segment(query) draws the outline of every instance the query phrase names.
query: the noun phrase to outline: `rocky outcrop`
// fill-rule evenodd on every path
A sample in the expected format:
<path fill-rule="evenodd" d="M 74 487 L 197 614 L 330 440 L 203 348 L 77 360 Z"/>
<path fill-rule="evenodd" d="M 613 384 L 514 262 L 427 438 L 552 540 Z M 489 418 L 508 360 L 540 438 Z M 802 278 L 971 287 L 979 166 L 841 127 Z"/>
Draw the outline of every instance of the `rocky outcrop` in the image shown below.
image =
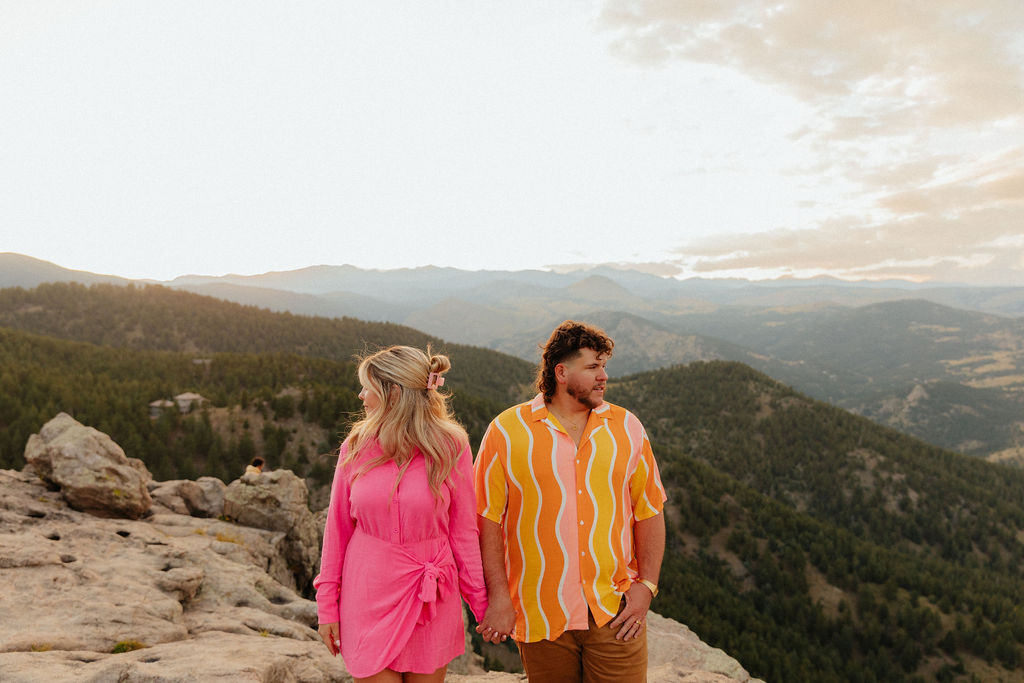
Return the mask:
<path fill-rule="evenodd" d="M 291 569 L 296 587 L 301 591 L 310 588 L 319 564 L 319 532 L 313 515 L 308 506 L 308 492 L 305 481 L 287 469 L 246 475 L 228 485 L 224 493 L 224 515 L 242 525 L 283 533 L 284 562 Z"/>
<path fill-rule="evenodd" d="M 298 507 L 302 489 L 286 474 L 247 475 L 224 490 L 224 511 L 234 510 L 233 521 L 218 518 L 217 484 L 201 480 L 151 483 L 154 503 L 144 519 L 132 519 L 81 511 L 71 507 L 63 488 L 56 492 L 28 467 L 24 472 L 0 471 L 0 661 L 3 683 L 34 683 L 38 681 L 143 682 L 184 683 L 198 681 L 330 682 L 351 680 L 340 658 L 331 657 L 316 634 L 316 606 L 293 589 L 289 536 L 302 537 L 295 529 L 307 525 Z M 728 655 L 703 643 L 683 625 L 651 613 L 649 622 L 650 682 L 702 683 L 753 681 Z M 448 680 L 468 683 L 524 680 L 522 675 L 481 671 L 478 656 L 469 653 L 450 665 Z M 213 502 L 189 505 L 185 499 L 196 492 L 190 484 L 196 484 Z M 239 514 L 245 499 L 259 514 Z M 274 505 L 290 513 L 273 514 Z"/>
<path fill-rule="evenodd" d="M 148 511 L 152 503 L 147 486 L 152 477 L 141 460 L 127 457 L 122 449 L 108 436 L 91 427 L 86 427 L 65 413 L 60 413 L 44 425 L 38 434 L 30 436 L 24 454 L 26 460 L 40 477 L 49 484 L 60 489 L 64 498 L 71 507 L 94 515 L 138 519 Z"/>
<path fill-rule="evenodd" d="M 272 577 L 270 572 L 289 573 L 281 559 L 283 534 L 218 520 L 175 513 L 158 503 L 144 520 L 100 518 L 69 508 L 60 492 L 51 491 L 31 472 L 0 471 L 0 615 L 0 669 L 3 681 L 204 681 L 208 680 L 315 681 L 350 681 L 342 662 L 328 654 L 316 633 L 316 605 Z M 119 643 L 124 647 L 145 646 L 135 651 L 112 654 Z"/>
<path fill-rule="evenodd" d="M 0 654 L 0 665 L 3 669 L 5 682 L 16 683 L 62 682 L 115 683 L 194 683 L 251 681 L 265 683 L 320 683 L 353 681 L 339 661 L 319 651 L 324 647 L 286 638 L 244 636 L 228 633 L 203 633 L 190 640 L 183 640 L 114 655 L 99 655 L 90 651 L 64 652 L 59 651 Z"/>
<path fill-rule="evenodd" d="M 185 480 L 173 480 L 165 482 L 150 482 L 149 489 L 153 500 L 168 509 L 179 514 L 185 514 L 197 517 L 214 518 L 222 516 L 224 510 L 226 485 L 219 479 L 212 477 L 200 477 L 197 481 Z"/>

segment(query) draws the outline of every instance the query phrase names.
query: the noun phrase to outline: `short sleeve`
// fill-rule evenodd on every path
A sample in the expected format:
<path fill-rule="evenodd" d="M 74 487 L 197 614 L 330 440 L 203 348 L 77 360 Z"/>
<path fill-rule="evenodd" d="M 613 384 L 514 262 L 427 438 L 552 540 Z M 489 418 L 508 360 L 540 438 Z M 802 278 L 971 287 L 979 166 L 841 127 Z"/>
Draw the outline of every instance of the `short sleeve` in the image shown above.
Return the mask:
<path fill-rule="evenodd" d="M 477 514 L 500 524 L 504 522 L 508 495 L 504 464 L 506 447 L 492 421 L 485 433 L 474 466 L 474 473 L 476 497 Z"/>
<path fill-rule="evenodd" d="M 646 431 L 643 431 L 643 435 L 640 452 L 636 467 L 630 479 L 630 492 L 633 508 L 634 518 L 638 521 L 652 517 L 662 512 L 667 497 L 660 477 L 660 473 Z"/>

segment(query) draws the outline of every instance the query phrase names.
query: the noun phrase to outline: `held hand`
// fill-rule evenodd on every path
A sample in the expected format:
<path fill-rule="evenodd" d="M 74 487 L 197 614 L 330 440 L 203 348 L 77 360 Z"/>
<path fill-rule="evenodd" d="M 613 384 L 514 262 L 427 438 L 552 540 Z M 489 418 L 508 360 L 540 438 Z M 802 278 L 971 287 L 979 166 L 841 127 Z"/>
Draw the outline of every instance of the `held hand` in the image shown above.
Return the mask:
<path fill-rule="evenodd" d="M 638 582 L 634 582 L 624 595 L 626 603 L 622 610 L 610 623 L 610 628 L 619 628 L 615 638 L 621 640 L 630 640 L 639 637 L 646 626 L 646 615 L 653 597 L 651 591 L 644 585 Z"/>
<path fill-rule="evenodd" d="M 515 624 L 515 612 L 510 600 L 490 603 L 481 622 L 476 628 L 476 632 L 482 635 L 484 641 L 495 644 L 505 641 L 511 634 Z"/>
<path fill-rule="evenodd" d="M 339 623 L 335 622 L 328 624 L 320 624 L 318 630 L 320 636 L 332 655 L 337 656 L 340 651 L 340 636 Z"/>

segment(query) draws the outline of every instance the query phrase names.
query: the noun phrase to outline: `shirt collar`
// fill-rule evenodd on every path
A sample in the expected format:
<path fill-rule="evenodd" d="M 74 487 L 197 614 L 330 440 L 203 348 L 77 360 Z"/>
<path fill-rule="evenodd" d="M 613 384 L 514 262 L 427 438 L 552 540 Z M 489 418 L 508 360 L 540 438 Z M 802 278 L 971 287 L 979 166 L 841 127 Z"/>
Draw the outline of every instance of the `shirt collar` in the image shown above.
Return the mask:
<path fill-rule="evenodd" d="M 542 393 L 538 393 L 529 403 L 531 411 L 531 416 L 534 421 L 539 421 L 543 420 L 547 417 L 549 412 Z M 591 411 L 592 413 L 606 419 L 611 416 L 608 413 L 610 409 L 610 405 L 607 401 L 603 401 L 601 405 Z"/>
<path fill-rule="evenodd" d="M 546 418 L 548 414 L 548 410 L 542 393 L 538 393 L 529 403 L 531 409 L 532 419 L 535 421 L 540 421 Z"/>

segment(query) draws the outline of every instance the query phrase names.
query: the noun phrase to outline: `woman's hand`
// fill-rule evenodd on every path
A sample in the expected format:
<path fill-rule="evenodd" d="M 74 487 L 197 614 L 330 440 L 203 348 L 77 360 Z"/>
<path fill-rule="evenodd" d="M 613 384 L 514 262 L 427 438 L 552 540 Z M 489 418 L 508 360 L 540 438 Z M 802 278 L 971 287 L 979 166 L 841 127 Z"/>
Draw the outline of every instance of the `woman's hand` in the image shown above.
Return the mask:
<path fill-rule="evenodd" d="M 323 641 L 328 648 L 332 655 L 337 656 L 340 651 L 340 631 L 338 622 L 327 624 L 319 624 L 318 632 Z"/>

